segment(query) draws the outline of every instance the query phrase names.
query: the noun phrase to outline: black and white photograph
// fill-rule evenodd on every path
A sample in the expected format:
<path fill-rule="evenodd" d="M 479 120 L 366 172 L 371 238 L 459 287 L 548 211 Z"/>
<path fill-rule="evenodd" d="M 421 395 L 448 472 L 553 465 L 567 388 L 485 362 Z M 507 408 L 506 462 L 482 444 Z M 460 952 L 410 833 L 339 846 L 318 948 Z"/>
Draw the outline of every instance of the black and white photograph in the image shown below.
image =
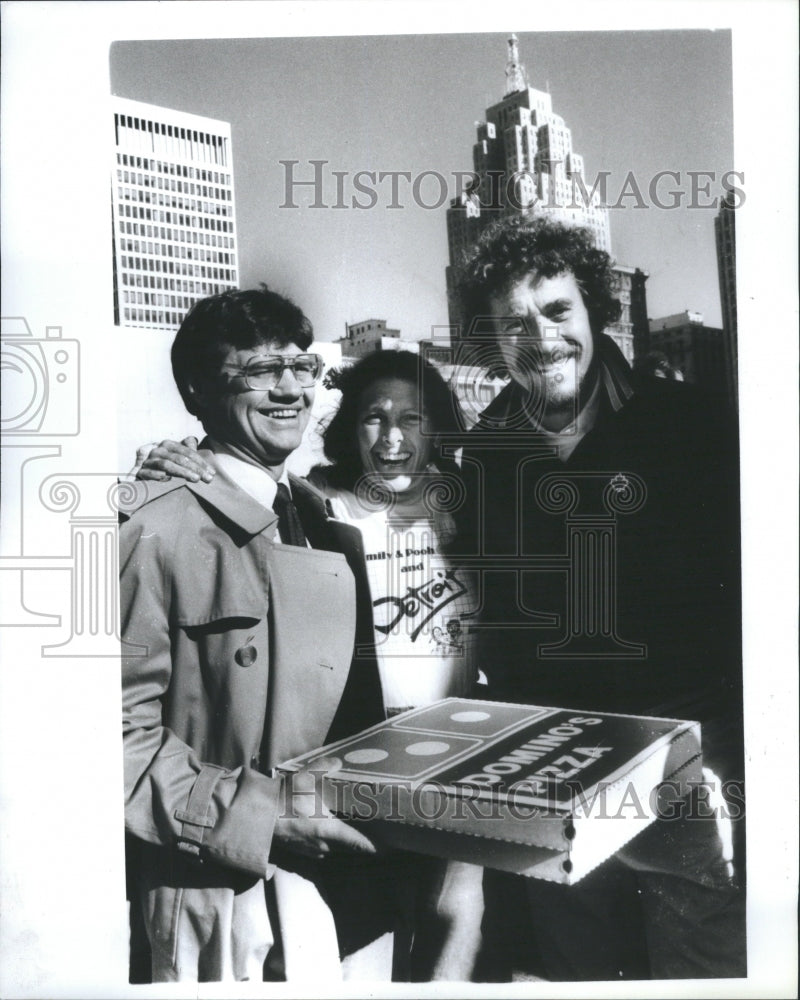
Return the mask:
<path fill-rule="evenodd" d="M 9 3 L 3 4 L 2 617 L 2 996 L 393 996 L 794 996 L 797 977 L 797 544 L 796 9 L 787 3 L 595 4 L 539 14 L 521 5 L 375 3 Z"/>

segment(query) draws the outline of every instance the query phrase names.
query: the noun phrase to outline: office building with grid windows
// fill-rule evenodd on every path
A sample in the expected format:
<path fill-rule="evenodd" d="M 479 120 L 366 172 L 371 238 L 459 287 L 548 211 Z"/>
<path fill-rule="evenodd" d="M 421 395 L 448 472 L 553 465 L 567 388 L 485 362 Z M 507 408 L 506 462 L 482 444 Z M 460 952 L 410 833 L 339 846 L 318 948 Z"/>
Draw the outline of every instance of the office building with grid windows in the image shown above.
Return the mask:
<path fill-rule="evenodd" d="M 113 253 L 114 269 L 114 319 L 116 326 L 175 331 L 194 301 L 238 285 L 235 207 L 230 124 L 221 121 L 117 97 L 113 99 L 115 159 L 112 171 Z"/>

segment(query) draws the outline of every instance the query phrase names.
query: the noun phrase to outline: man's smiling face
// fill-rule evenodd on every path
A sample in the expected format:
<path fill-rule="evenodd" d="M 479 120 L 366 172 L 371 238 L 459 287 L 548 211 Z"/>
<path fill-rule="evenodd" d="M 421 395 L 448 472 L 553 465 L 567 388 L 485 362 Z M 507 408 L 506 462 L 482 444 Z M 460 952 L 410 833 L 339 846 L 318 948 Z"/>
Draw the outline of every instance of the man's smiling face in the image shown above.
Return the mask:
<path fill-rule="evenodd" d="M 594 346 L 588 313 L 575 277 L 570 271 L 549 278 L 531 274 L 521 277 L 490 297 L 489 302 L 500 354 L 513 380 L 536 399 L 543 426 L 557 430 L 569 423 L 577 412 L 580 392 L 591 366 L 594 355 Z"/>
<path fill-rule="evenodd" d="M 273 343 L 246 349 L 230 347 L 219 363 L 219 375 L 197 394 L 203 425 L 208 433 L 238 456 L 251 463 L 269 467 L 282 466 L 288 456 L 299 446 L 308 423 L 315 393 L 315 386 L 304 387 L 299 384 L 291 368 L 285 368 L 278 383 L 270 390 L 250 390 L 241 374 L 250 360 L 267 356 L 292 358 L 304 353 L 295 343 L 283 346 Z"/>

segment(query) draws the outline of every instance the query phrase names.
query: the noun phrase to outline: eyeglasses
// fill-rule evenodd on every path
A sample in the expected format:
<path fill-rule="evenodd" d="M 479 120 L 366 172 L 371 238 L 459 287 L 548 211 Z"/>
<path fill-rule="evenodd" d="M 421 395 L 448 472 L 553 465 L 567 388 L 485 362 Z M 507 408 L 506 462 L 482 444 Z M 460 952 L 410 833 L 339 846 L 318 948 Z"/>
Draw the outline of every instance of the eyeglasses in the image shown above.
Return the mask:
<path fill-rule="evenodd" d="M 323 358 L 316 354 L 301 354 L 296 356 L 264 355 L 253 356 L 243 369 L 233 370 L 236 375 L 243 377 L 248 388 L 254 390 L 267 390 L 275 388 L 283 377 L 285 369 L 290 368 L 298 384 L 303 387 L 309 387 L 315 384 L 321 376 L 324 365 Z"/>

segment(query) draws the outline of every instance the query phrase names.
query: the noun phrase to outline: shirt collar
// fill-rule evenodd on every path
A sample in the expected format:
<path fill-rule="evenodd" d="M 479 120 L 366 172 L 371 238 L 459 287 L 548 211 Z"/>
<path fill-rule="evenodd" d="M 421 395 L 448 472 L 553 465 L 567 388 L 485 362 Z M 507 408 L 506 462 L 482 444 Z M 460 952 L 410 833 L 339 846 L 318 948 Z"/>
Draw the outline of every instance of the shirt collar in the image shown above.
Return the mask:
<path fill-rule="evenodd" d="M 226 445 L 209 438 L 205 443 L 213 453 L 212 464 L 222 471 L 243 490 L 263 506 L 269 509 L 273 509 L 278 482 L 283 483 L 291 491 L 288 474 L 285 466 L 277 482 L 265 468 L 246 461 L 234 455 Z"/>
<path fill-rule="evenodd" d="M 602 335 L 597 338 L 596 345 L 600 361 L 601 379 L 605 394 L 612 409 L 616 412 L 620 410 L 634 394 L 634 390 L 631 380 L 631 369 L 615 342 L 608 335 Z"/>

